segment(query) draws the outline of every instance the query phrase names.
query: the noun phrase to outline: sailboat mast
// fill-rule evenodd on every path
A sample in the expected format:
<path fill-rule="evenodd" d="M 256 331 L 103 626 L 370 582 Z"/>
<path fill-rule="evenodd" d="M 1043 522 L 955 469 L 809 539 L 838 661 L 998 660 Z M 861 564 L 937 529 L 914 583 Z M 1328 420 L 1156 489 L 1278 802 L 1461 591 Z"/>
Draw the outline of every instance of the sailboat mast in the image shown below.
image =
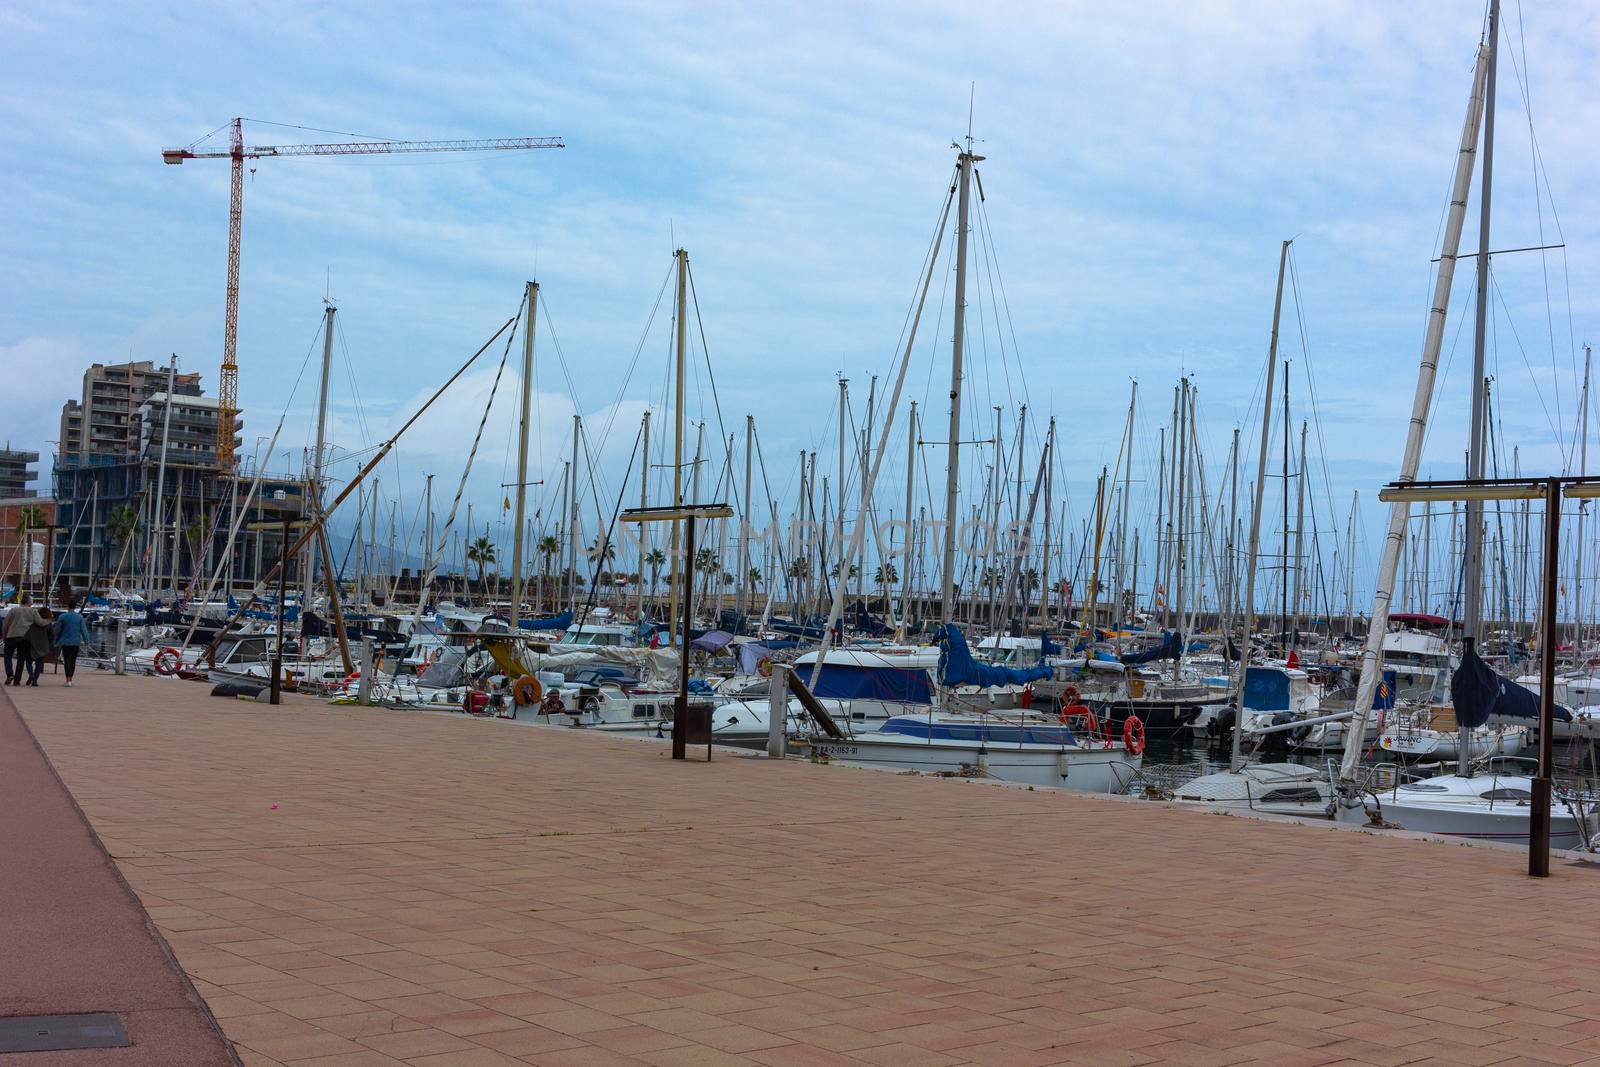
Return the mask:
<path fill-rule="evenodd" d="M 687 325 L 686 316 L 688 258 L 686 249 L 675 250 L 676 277 L 675 370 L 673 489 L 672 507 L 677 511 L 683 507 L 682 485 L 685 378 Z M 680 565 L 681 520 L 674 518 L 671 522 L 669 628 L 677 623 L 682 569 Z M 685 632 L 680 654 L 686 657 L 688 636 Z"/>
<path fill-rule="evenodd" d="M 912 520 L 915 490 L 915 461 L 917 456 L 918 426 L 917 402 L 911 401 L 909 407 L 905 500 L 906 528 L 902 566 L 906 571 L 901 577 L 901 594 L 899 640 L 905 641 L 909 628 L 909 621 L 911 614 L 910 599 L 913 564 L 913 546 L 916 530 Z"/>
<path fill-rule="evenodd" d="M 1240 768 L 1244 713 L 1243 699 L 1255 623 L 1255 592 L 1256 562 L 1259 548 L 1261 519 L 1266 490 L 1266 468 L 1271 431 L 1273 400 L 1273 379 L 1276 366 L 1283 287 L 1290 239 L 1282 242 L 1267 366 L 1257 475 L 1253 497 L 1248 553 L 1245 562 L 1246 586 L 1243 610 L 1243 637 L 1238 651 L 1239 657 L 1233 681 L 1233 704 L 1235 712 L 1230 769 L 1236 771 Z"/>
<path fill-rule="evenodd" d="M 576 562 L 579 537 L 579 500 L 576 488 L 578 469 L 579 440 L 581 432 L 581 415 L 574 414 L 573 419 L 573 433 L 571 466 L 569 470 L 567 522 L 568 526 L 568 593 L 569 609 L 575 611 L 577 603 L 577 567 Z"/>
<path fill-rule="evenodd" d="M 151 513 L 153 517 L 151 542 L 152 548 L 146 582 L 147 595 L 153 596 L 156 577 L 159 573 L 162 538 L 162 499 L 164 488 L 175 380 L 176 354 L 170 355 L 167 391 L 167 399 L 163 416 L 162 444 L 159 456 L 155 499 Z M 26 556 L 32 551 L 25 545 L 24 550 Z"/>
<path fill-rule="evenodd" d="M 1295 527 L 1293 627 L 1291 635 L 1291 648 L 1298 648 L 1299 631 L 1305 587 L 1304 564 L 1304 531 L 1307 421 L 1303 420 L 1300 438 L 1299 473 L 1297 481 L 1296 523 Z"/>
<path fill-rule="evenodd" d="M 512 600 L 509 611 L 510 625 L 514 633 L 518 628 L 525 588 L 524 565 L 524 535 L 529 443 L 532 414 L 532 382 L 537 299 L 539 287 L 537 281 L 527 281 L 525 294 L 528 312 L 524 334 L 517 467 L 513 528 L 514 532 L 512 568 L 513 572 Z"/>
<path fill-rule="evenodd" d="M 1489 59 L 1489 47 L 1481 44 L 1470 99 L 1462 131 L 1437 273 L 1402 464 L 1397 481 L 1404 483 L 1415 481 L 1425 436 L 1468 195 L 1475 159 Z M 1375 595 L 1362 662 L 1362 668 L 1339 772 L 1346 795 L 1352 793 L 1365 739 L 1365 732 L 1380 674 L 1383 639 L 1388 623 L 1399 559 L 1409 516 L 1409 501 L 1401 500 L 1391 504 L 1390 517 L 1379 567 Z"/>
<path fill-rule="evenodd" d="M 748 613 L 750 606 L 750 574 L 752 559 L 749 549 L 750 535 L 753 529 L 752 462 L 754 435 L 754 415 L 746 414 L 746 445 L 744 455 L 744 491 L 742 505 L 744 527 L 740 534 L 740 586 L 739 609 L 740 613 Z"/>
<path fill-rule="evenodd" d="M 1050 571 L 1053 450 L 1055 434 L 1055 417 L 1051 416 L 1048 425 L 1044 449 L 1045 454 L 1044 510 L 1041 558 L 1041 580 L 1040 584 L 1042 625 L 1048 629 L 1050 625 Z M 1135 568 L 1133 585 L 1137 586 L 1137 566 Z M 1137 559 L 1137 540 L 1135 550 Z"/>
<path fill-rule="evenodd" d="M 961 418 L 962 365 L 965 326 L 970 187 L 974 163 L 982 158 L 972 154 L 972 137 L 968 134 L 966 151 L 960 153 L 958 159 L 958 203 L 956 281 L 953 315 L 953 333 L 944 524 L 943 567 L 941 593 L 942 621 L 954 622 L 955 594 L 955 555 L 958 518 L 957 504 Z"/>

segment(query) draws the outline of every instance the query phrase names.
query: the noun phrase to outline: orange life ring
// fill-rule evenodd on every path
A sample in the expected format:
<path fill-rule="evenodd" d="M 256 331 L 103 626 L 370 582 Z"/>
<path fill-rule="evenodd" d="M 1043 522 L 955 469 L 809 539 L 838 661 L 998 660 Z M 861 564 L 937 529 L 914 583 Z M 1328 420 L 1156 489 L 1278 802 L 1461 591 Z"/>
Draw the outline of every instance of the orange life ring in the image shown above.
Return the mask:
<path fill-rule="evenodd" d="M 1138 716 L 1130 714 L 1125 723 L 1123 738 L 1126 749 L 1132 755 L 1141 755 L 1145 747 L 1145 730 L 1143 722 Z"/>
<path fill-rule="evenodd" d="M 757 671 L 758 675 L 764 678 L 770 677 L 772 673 L 773 667 L 772 661 L 770 657 L 761 657 L 757 663 Z"/>
<path fill-rule="evenodd" d="M 153 661 L 153 667 L 156 674 L 163 676 L 171 676 L 177 673 L 182 665 L 182 657 L 178 649 L 171 647 L 164 647 L 156 654 Z"/>
<path fill-rule="evenodd" d="M 1060 701 L 1063 706 L 1081 706 L 1082 699 L 1080 690 L 1074 685 L 1068 684 L 1061 693 Z"/>
<path fill-rule="evenodd" d="M 1064 726 L 1071 718 L 1078 717 L 1085 719 L 1087 735 L 1092 738 L 1099 733 L 1099 724 L 1093 710 L 1084 705 L 1079 704 L 1075 705 L 1063 705 L 1059 715 L 1059 720 Z"/>
<path fill-rule="evenodd" d="M 515 704 L 519 706 L 533 705 L 539 703 L 542 693 L 542 688 L 538 680 L 530 675 L 522 675 L 512 683 L 512 695 Z"/>

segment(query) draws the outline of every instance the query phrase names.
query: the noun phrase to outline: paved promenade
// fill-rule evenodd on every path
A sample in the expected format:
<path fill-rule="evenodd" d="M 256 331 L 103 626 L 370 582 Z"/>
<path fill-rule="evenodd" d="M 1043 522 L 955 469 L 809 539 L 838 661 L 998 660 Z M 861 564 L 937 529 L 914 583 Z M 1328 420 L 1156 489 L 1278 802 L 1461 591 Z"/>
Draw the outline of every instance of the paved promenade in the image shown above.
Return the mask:
<path fill-rule="evenodd" d="M 501 721 L 292 702 L 279 708 L 211 698 L 200 684 L 86 673 L 75 688 L 9 689 L 38 740 L 246 1064 L 447 1067 L 522 1064 L 1334 1064 L 1600 1063 L 1600 870 L 1559 860 L 1550 880 L 1528 880 L 1518 853 L 1220 816 L 1147 804 L 719 754 L 714 763 L 672 763 L 664 746 Z"/>

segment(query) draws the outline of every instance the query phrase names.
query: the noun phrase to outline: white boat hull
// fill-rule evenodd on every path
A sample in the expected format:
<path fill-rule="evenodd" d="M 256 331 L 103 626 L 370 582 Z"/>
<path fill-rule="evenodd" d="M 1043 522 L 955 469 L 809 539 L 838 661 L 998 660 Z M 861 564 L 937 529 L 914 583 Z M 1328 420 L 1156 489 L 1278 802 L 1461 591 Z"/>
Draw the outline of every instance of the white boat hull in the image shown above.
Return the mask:
<path fill-rule="evenodd" d="M 1023 744 L 979 744 L 975 742 L 931 741 L 875 735 L 836 740 L 814 739 L 808 743 L 812 753 L 848 763 L 906 772 L 984 777 L 1012 783 L 1098 793 L 1123 793 L 1141 766 L 1142 756 L 1129 754 L 1121 744 L 1106 748 Z"/>

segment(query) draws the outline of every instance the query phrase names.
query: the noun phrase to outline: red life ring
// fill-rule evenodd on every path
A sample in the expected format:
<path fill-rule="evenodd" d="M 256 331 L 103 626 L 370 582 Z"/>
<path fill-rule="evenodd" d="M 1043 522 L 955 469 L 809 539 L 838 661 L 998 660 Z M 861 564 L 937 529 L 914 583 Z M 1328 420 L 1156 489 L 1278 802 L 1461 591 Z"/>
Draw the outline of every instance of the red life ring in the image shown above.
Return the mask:
<path fill-rule="evenodd" d="M 1061 693 L 1060 701 L 1063 706 L 1077 706 L 1082 704 L 1081 693 L 1077 686 L 1068 684 Z"/>
<path fill-rule="evenodd" d="M 346 676 L 340 684 L 340 688 L 347 688 L 352 684 L 359 682 L 361 676 L 361 672 L 359 669 Z"/>
<path fill-rule="evenodd" d="M 171 647 L 164 647 L 155 655 L 153 662 L 153 667 L 156 674 L 163 676 L 171 676 L 176 674 L 182 665 L 182 657 L 178 649 Z"/>
<path fill-rule="evenodd" d="M 1084 705 L 1079 704 L 1075 705 L 1063 705 L 1060 712 L 1059 719 L 1064 726 L 1072 718 L 1077 717 L 1085 719 L 1087 736 L 1092 738 L 1099 733 L 1099 724 L 1093 710 Z"/>
<path fill-rule="evenodd" d="M 1130 714 L 1125 723 L 1123 738 L 1126 749 L 1131 755 L 1141 755 L 1145 747 L 1145 731 L 1143 722 L 1135 715 Z"/>

